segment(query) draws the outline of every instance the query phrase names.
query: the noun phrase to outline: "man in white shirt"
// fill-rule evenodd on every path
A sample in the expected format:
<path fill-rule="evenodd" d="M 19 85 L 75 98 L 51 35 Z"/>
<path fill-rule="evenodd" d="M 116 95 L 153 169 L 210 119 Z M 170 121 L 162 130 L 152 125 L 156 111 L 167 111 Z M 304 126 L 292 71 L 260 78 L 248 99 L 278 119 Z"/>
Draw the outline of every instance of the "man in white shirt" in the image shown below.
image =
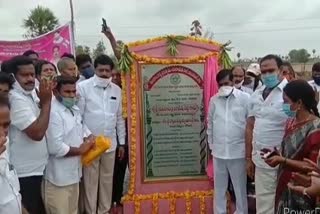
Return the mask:
<path fill-rule="evenodd" d="M 47 137 L 49 157 L 45 172 L 44 196 L 43 197 L 47 214 L 48 213 L 63 214 L 78 214 L 79 182 L 82 175 L 81 155 L 85 154 L 94 144 L 94 138 L 90 137 L 91 133 L 82 122 L 82 120 L 79 108 L 75 105 L 76 101 L 76 78 L 58 76 L 57 85 L 54 94 L 56 98 L 52 101 L 52 105 L 48 130 L 47 131 Z"/>
<path fill-rule="evenodd" d="M 313 80 L 309 81 L 309 83 L 314 89 L 316 93 L 316 98 L 318 102 L 318 109 L 320 112 L 320 103 L 319 99 L 320 89 L 320 62 L 316 63 L 315 63 L 312 68 L 312 76 Z"/>
<path fill-rule="evenodd" d="M 226 198 L 226 193 L 228 185 L 229 175 L 230 175 L 236 197 L 236 213 L 243 214 L 248 214 L 246 184 L 247 180 L 246 171 L 245 148 L 245 127 L 248 110 L 247 105 L 250 95 L 233 87 L 232 76 L 232 72 L 229 70 L 221 70 L 216 77 L 219 89 L 218 94 L 211 98 L 209 107 L 208 118 L 208 126 L 207 130 L 209 147 L 212 152 L 214 165 L 214 188 L 215 192 L 214 197 L 214 214 L 222 214 L 227 213 Z"/>
<path fill-rule="evenodd" d="M 249 113 L 249 117 L 247 121 L 246 132 L 246 149 L 247 171 L 249 176 L 255 179 L 256 201 L 256 211 L 260 214 L 274 214 L 274 209 L 277 173 L 277 168 L 272 168 L 265 163 L 260 154 L 262 149 L 268 149 L 272 151 L 276 148 L 279 149 L 284 135 L 285 126 L 287 119 L 287 115 L 282 111 L 283 99 L 283 89 L 288 82 L 281 75 L 280 69 L 282 65 L 282 61 L 278 56 L 272 55 L 268 55 L 261 59 L 260 65 L 262 76 L 262 80 L 264 84 L 261 88 L 256 90 L 250 99 Z"/>
<path fill-rule="evenodd" d="M 9 145 L 7 136 L 10 123 L 10 116 L 9 101 L 5 97 L 0 97 L 0 213 L 7 214 L 5 213 L 16 214 L 21 214 L 22 210 L 21 209 L 21 197 L 19 191 L 20 189 L 18 177 L 13 167 L 9 161 L 9 153 L 7 149 Z"/>
<path fill-rule="evenodd" d="M 235 88 L 249 94 L 252 94 L 253 92 L 253 90 L 247 87 L 244 87 L 243 85 L 245 77 L 246 72 L 245 69 L 240 66 L 236 66 L 231 69 L 231 70 L 233 78 L 233 84 Z"/>
<path fill-rule="evenodd" d="M 115 157 L 115 150 L 117 146 L 117 135 L 118 137 L 120 146 L 118 156 L 122 158 L 124 155 L 124 149 L 126 132 L 125 127 L 125 122 L 122 116 L 122 106 L 121 89 L 111 81 L 112 77 L 112 70 L 114 66 L 112 59 L 105 55 L 100 55 L 94 60 L 95 76 L 78 84 L 78 90 L 80 99 L 78 105 L 82 114 L 84 122 L 85 123 L 94 136 L 103 135 L 112 139 L 112 147 L 98 159 L 92 163 L 92 165 L 84 168 L 84 172 L 85 208 L 87 214 L 101 214 L 108 213 L 111 207 L 113 174 Z"/>
<path fill-rule="evenodd" d="M 30 58 L 23 56 L 16 56 L 12 61 L 12 71 L 16 80 L 9 94 L 11 109 L 10 114 L 11 118 L 11 122 L 9 134 L 10 144 L 9 148 L 10 160 L 17 172 L 21 188 L 22 202 L 24 206 L 31 214 L 35 213 L 40 214 L 44 213 L 44 208 L 41 196 L 41 184 L 45 166 L 48 159 L 47 144 L 45 135 L 48 125 L 51 105 L 52 93 L 52 82 L 44 80 L 40 83 L 39 92 L 39 99 L 35 90 L 35 69 Z"/>

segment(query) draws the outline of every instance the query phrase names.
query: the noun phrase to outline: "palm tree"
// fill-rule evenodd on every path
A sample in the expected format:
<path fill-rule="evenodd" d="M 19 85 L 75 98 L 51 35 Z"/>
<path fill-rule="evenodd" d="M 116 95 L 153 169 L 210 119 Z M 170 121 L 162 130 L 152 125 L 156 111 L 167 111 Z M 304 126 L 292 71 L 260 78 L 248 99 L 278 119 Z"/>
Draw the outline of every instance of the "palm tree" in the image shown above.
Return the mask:
<path fill-rule="evenodd" d="M 316 50 L 314 49 L 312 50 L 313 56 L 314 59 L 315 57 Z"/>
<path fill-rule="evenodd" d="M 27 17 L 28 18 L 23 20 L 23 26 L 27 31 L 27 32 L 24 36 L 28 38 L 33 38 L 41 35 L 53 30 L 59 25 L 59 21 L 58 20 L 52 11 L 48 8 L 40 6 L 37 6 L 37 7 L 31 10 L 30 13 L 31 14 Z"/>

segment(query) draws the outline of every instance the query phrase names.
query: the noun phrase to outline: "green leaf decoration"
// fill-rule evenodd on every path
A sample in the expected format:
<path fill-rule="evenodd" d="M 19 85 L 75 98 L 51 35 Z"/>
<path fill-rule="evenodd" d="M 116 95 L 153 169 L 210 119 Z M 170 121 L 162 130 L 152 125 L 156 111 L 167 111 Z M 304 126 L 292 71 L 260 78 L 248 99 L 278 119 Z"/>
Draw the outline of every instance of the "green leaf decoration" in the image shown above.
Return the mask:
<path fill-rule="evenodd" d="M 177 45 L 181 44 L 180 43 L 180 41 L 184 40 L 187 38 L 184 36 L 168 36 L 166 37 L 167 43 L 166 41 L 167 45 L 168 50 L 167 48 L 167 50 L 170 56 L 175 56 L 179 53 L 177 48 Z"/>
<path fill-rule="evenodd" d="M 231 41 L 228 41 L 228 42 L 222 45 L 221 44 L 220 51 L 219 64 L 220 64 L 222 68 L 227 69 L 229 69 L 233 67 L 232 61 L 228 53 L 228 52 L 232 50 L 232 47 L 229 47 L 230 43 L 231 45 Z"/>
<path fill-rule="evenodd" d="M 133 59 L 127 45 L 122 44 L 124 45 L 120 46 L 120 50 L 121 56 L 118 62 L 118 65 L 119 69 L 125 73 L 130 72 L 130 68 L 133 62 Z"/>

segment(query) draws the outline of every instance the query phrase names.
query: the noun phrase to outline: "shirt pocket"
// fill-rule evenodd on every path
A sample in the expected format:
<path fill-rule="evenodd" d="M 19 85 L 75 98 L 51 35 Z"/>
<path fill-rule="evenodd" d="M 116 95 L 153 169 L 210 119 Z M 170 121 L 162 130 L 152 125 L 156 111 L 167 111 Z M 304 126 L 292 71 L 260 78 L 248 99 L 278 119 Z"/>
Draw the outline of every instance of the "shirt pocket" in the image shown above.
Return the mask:
<path fill-rule="evenodd" d="M 243 124 L 245 124 L 246 118 L 246 111 L 245 107 L 241 106 L 237 107 L 239 106 L 235 107 L 234 107 L 232 111 L 232 116 L 234 120 L 233 122 L 243 122 Z"/>
<path fill-rule="evenodd" d="M 108 104 L 109 104 L 108 108 L 108 112 L 112 114 L 116 114 L 118 110 L 119 106 L 119 101 L 115 99 L 111 99 L 110 97 Z"/>

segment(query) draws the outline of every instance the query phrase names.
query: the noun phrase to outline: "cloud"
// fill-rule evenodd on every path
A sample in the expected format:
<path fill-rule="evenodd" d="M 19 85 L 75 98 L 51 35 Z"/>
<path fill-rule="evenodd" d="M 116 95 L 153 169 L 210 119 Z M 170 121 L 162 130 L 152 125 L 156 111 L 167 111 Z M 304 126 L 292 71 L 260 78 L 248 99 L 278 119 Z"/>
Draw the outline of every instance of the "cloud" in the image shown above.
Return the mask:
<path fill-rule="evenodd" d="M 100 33 L 101 27 L 101 18 L 105 17 L 118 39 L 122 39 L 126 42 L 166 34 L 187 34 L 191 23 L 194 19 L 198 19 L 206 29 L 211 28 L 216 34 L 214 39 L 224 42 L 230 39 L 235 48 L 232 53 L 234 57 L 238 51 L 244 57 L 251 57 L 260 56 L 270 52 L 282 54 L 288 53 L 290 49 L 303 47 L 309 50 L 315 49 L 320 50 L 318 39 L 320 32 L 320 12 L 320 0 L 303 1 L 299 0 L 271 0 L 267 1 L 247 0 L 236 1 L 232 0 L 213 1 L 209 0 L 127 0 L 115 1 L 89 0 L 74 0 L 74 7 L 76 27 L 76 39 L 78 43 L 94 47 L 97 42 L 102 40 L 107 44 L 106 38 Z M 70 20 L 70 12 L 68 0 L 30 0 L 26 1 L 16 0 L 0 0 L 0 40 L 11 40 L 21 39 L 25 30 L 21 27 L 23 19 L 27 17 L 30 10 L 38 5 L 49 7 L 59 19 L 62 24 Z"/>

